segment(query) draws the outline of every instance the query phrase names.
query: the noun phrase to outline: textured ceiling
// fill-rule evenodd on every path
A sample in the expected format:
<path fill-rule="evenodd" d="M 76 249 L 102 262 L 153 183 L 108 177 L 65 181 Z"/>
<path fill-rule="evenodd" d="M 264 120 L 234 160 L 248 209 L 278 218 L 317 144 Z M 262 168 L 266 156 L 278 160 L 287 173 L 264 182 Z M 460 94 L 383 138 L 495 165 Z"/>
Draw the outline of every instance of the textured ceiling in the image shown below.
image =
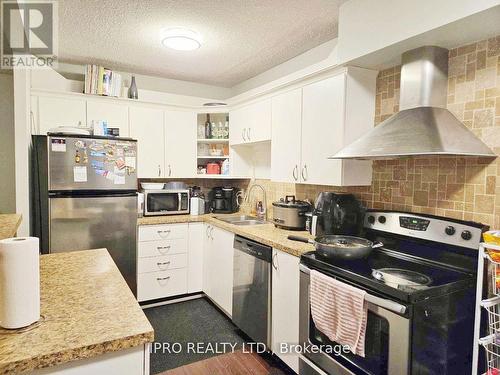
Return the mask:
<path fill-rule="evenodd" d="M 73 63 L 98 63 L 114 69 L 229 87 L 258 74 L 328 40 L 337 36 L 338 7 L 342 0 L 59 0 L 59 55 L 61 61 Z M 175 51 L 164 48 L 160 43 L 160 29 L 178 26 L 193 29 L 202 35 L 204 41 L 201 48 L 192 52 Z"/>

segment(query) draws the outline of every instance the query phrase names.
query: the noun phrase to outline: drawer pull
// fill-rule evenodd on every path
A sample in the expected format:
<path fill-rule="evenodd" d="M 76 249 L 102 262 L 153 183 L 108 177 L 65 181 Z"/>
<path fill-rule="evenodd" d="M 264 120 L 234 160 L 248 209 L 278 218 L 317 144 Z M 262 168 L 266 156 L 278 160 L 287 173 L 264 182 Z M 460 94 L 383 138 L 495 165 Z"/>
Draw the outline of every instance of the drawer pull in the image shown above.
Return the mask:
<path fill-rule="evenodd" d="M 157 265 L 160 266 L 164 265 L 168 265 L 172 262 L 168 261 L 166 262 L 157 262 Z"/>
<path fill-rule="evenodd" d="M 157 246 L 156 248 L 160 253 L 164 254 L 169 250 L 170 250 L 171 245 L 170 247 L 170 245 L 166 246 Z M 166 251 L 163 251 L 164 250 Z"/>
<path fill-rule="evenodd" d="M 167 234 L 171 232 L 171 230 L 158 230 L 157 233 L 161 235 L 163 233 L 167 233 Z"/>
<path fill-rule="evenodd" d="M 164 281 L 170 279 L 170 276 L 165 277 L 159 278 L 158 276 L 157 281 Z"/>

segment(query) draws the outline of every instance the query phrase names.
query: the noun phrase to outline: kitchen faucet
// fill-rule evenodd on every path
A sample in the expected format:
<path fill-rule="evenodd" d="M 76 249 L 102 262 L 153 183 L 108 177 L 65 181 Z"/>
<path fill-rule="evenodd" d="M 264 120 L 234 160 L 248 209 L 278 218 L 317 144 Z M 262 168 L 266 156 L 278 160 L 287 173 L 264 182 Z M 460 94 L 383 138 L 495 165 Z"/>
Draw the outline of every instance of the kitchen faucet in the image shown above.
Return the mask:
<path fill-rule="evenodd" d="M 252 192 L 255 187 L 257 187 L 261 189 L 263 193 L 263 206 L 265 214 L 265 219 L 267 222 L 268 218 L 267 207 L 267 203 L 266 192 L 263 186 L 259 184 L 254 183 L 254 184 L 250 186 L 244 199 L 245 203 L 249 203 L 250 201 L 251 192 Z"/>

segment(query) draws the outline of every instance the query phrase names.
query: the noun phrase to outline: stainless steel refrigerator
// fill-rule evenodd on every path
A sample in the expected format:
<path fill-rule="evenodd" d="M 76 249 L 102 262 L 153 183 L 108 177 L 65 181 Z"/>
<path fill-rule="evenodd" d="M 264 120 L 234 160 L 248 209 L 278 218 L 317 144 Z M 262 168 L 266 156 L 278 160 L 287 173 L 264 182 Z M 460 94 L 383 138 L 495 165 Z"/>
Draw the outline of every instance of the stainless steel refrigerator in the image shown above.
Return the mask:
<path fill-rule="evenodd" d="M 107 248 L 132 291 L 136 294 L 136 235 L 137 213 L 137 142 L 133 139 L 72 135 L 50 134 L 46 136 L 33 136 L 32 163 L 32 211 L 31 230 L 33 235 L 39 237 L 42 254 L 101 248 Z"/>

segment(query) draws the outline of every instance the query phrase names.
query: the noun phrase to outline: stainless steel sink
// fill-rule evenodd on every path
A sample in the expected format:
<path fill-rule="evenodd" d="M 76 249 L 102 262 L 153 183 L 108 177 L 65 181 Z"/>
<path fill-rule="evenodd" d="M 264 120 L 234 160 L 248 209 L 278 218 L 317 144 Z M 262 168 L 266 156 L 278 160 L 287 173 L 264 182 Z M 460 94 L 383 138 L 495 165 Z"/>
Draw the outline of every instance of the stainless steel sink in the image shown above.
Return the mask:
<path fill-rule="evenodd" d="M 236 215 L 234 216 L 223 217 L 221 216 L 216 216 L 215 218 L 224 222 L 235 225 L 241 226 L 256 225 L 264 224 L 267 222 L 266 221 L 258 219 L 257 217 L 248 215 Z"/>

